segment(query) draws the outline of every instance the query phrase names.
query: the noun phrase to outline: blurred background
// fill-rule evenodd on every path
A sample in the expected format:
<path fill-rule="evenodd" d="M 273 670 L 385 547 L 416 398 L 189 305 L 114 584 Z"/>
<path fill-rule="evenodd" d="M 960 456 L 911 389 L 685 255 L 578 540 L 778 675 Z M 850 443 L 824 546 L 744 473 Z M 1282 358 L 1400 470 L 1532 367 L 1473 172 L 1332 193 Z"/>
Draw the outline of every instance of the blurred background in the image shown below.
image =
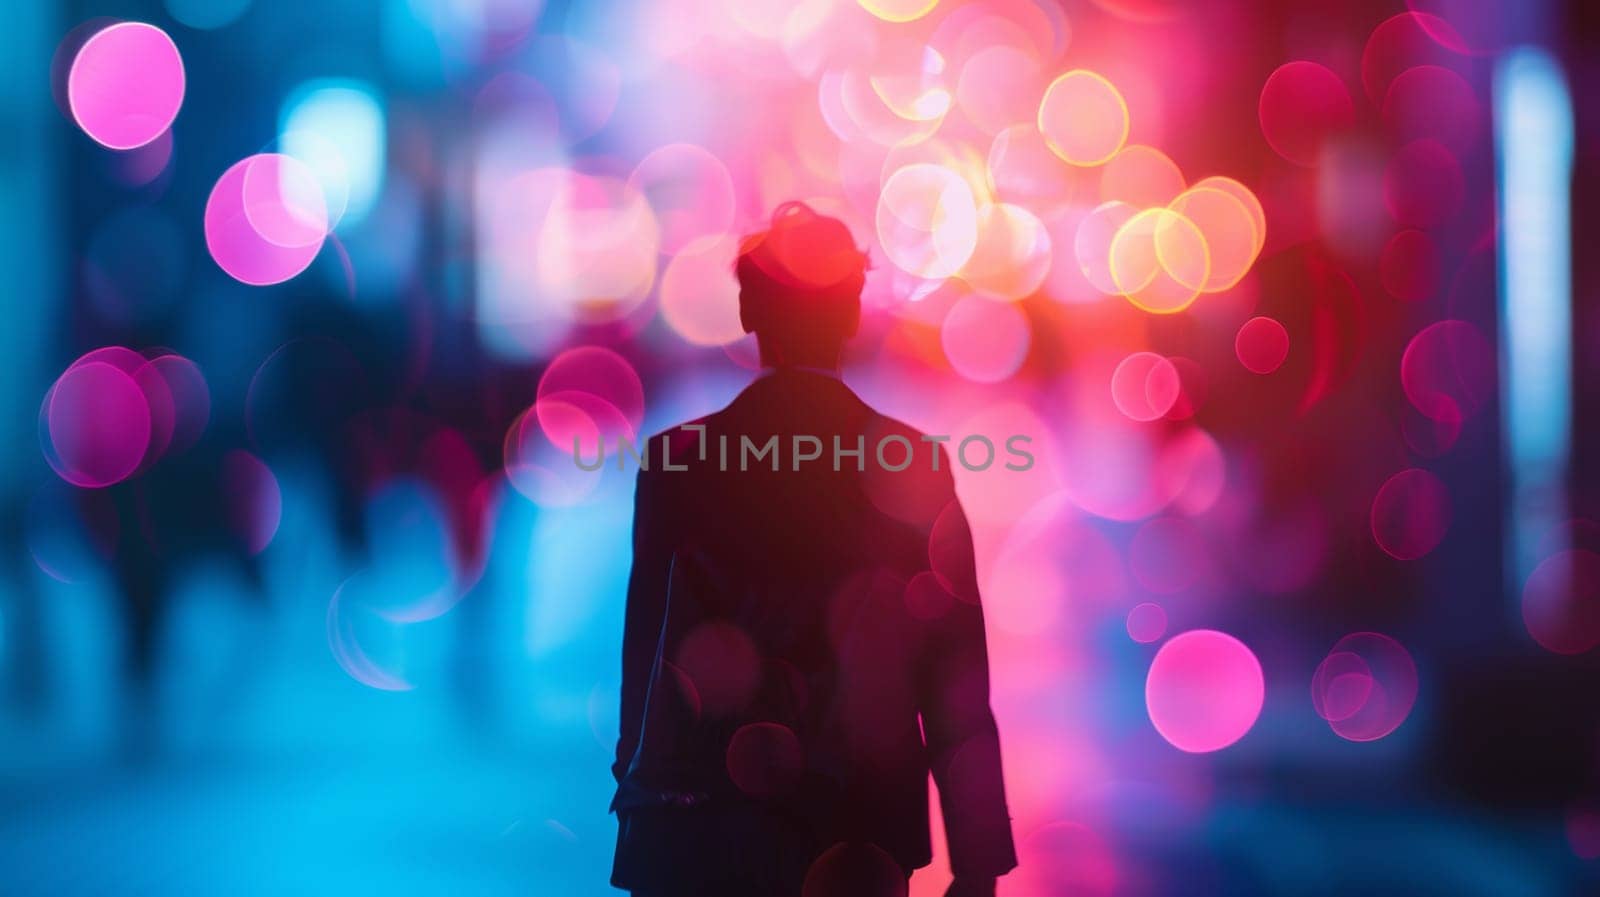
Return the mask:
<path fill-rule="evenodd" d="M 1006 895 L 1568 895 L 1600 888 L 1600 447 L 1600 265 L 1579 248 L 1596 229 L 1600 23 L 1579 0 L 1268 2 L 1261 0 L 19 0 L 6 15 L 0 267 L 7 275 L 0 409 L 0 894 L 606 894 L 615 822 L 608 816 L 633 470 L 582 471 L 572 460 L 721 407 L 757 372 L 754 347 L 739 331 L 731 266 L 739 238 L 792 198 L 844 219 L 873 258 L 863 325 L 844 379 L 880 408 L 934 434 L 1031 437 L 1034 468 L 956 471 L 977 546 L 1021 868 L 1001 883 Z M 913 879 L 912 895 L 940 894 L 949 874 L 941 858 Z"/>

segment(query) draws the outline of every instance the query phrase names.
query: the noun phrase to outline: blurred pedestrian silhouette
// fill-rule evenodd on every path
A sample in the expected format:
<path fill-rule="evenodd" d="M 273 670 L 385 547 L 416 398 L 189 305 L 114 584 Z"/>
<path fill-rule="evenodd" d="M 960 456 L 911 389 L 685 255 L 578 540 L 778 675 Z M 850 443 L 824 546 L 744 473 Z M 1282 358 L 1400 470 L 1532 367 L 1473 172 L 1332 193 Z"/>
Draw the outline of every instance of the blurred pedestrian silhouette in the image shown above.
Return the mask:
<path fill-rule="evenodd" d="M 743 328 L 756 334 L 766 371 L 725 409 L 652 438 L 640 463 L 623 650 L 621 732 L 614 769 L 619 832 L 612 883 L 641 897 L 804 897 L 905 894 L 911 871 L 930 862 L 928 775 L 938 787 L 957 895 L 989 894 L 1015 861 L 989 692 L 985 636 L 967 524 L 955 497 L 949 457 L 935 441 L 865 405 L 838 377 L 842 346 L 857 330 L 866 262 L 843 224 L 793 202 L 776 210 L 770 228 L 744 241 L 737 263 Z"/>

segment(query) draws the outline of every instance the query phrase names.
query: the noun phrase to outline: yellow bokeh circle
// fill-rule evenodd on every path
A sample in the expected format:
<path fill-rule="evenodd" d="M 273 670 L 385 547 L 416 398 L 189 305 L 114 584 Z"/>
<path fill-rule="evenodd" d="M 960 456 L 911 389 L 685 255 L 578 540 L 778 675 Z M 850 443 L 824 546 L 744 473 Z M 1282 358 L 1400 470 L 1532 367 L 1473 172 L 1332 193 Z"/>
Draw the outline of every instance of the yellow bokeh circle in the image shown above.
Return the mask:
<path fill-rule="evenodd" d="M 1068 163 L 1081 166 L 1100 165 L 1111 159 L 1125 145 L 1129 131 L 1129 115 L 1126 103 L 1112 82 L 1095 72 L 1079 69 L 1061 74 L 1047 88 L 1039 107 L 1038 126 L 1051 150 Z"/>
<path fill-rule="evenodd" d="M 1183 215 L 1166 208 L 1154 208 L 1141 211 L 1119 228 L 1110 246 L 1110 273 L 1119 292 L 1139 309 L 1158 314 L 1172 314 L 1187 308 L 1198 296 L 1210 277 L 1210 254 L 1204 235 L 1196 225 Z"/>

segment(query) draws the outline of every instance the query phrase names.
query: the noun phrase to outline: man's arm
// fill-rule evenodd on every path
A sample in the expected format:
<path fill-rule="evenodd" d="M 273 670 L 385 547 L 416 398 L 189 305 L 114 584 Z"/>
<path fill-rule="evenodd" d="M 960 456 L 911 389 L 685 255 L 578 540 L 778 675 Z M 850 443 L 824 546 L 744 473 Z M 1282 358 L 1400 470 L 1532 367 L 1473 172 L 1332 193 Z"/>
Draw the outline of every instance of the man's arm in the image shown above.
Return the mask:
<path fill-rule="evenodd" d="M 620 733 L 613 773 L 619 783 L 626 773 L 638 746 L 664 613 L 672 553 L 660 522 L 661 515 L 665 512 L 656 479 L 642 470 L 636 480 L 632 565 L 627 594 L 623 637 Z"/>
<path fill-rule="evenodd" d="M 989 675 L 985 632 L 976 579 L 971 534 L 958 501 L 952 499 L 934 529 L 932 550 L 942 558 L 937 573 L 956 598 L 950 610 L 933 624 L 924 660 L 922 714 L 926 738 L 945 823 L 952 870 L 959 881 L 992 879 L 1015 868 L 1016 860 L 1002 775 L 997 727 L 989 702 Z"/>

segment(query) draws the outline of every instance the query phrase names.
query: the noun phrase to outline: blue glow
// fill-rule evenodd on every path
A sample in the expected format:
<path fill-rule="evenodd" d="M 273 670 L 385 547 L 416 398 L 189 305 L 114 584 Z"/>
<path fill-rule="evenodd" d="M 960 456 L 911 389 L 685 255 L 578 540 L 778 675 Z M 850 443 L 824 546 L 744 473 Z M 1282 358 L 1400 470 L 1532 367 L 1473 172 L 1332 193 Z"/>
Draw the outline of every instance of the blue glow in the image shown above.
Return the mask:
<path fill-rule="evenodd" d="M 1572 305 L 1570 195 L 1574 142 L 1573 104 L 1558 62 L 1541 49 L 1520 48 L 1506 55 L 1495 71 L 1494 102 L 1502 238 L 1500 244 L 1503 412 L 1513 488 L 1510 573 L 1518 589 L 1535 562 L 1534 543 L 1565 514 L 1561 504 L 1571 439 L 1571 309 Z"/>
<path fill-rule="evenodd" d="M 282 151 L 307 163 L 318 177 L 327 200 L 330 221 L 344 226 L 362 221 L 381 194 L 386 162 L 386 131 L 384 110 L 375 90 L 362 82 L 346 80 L 318 80 L 306 83 L 292 93 L 283 106 L 280 121 L 280 144 Z"/>
<path fill-rule="evenodd" d="M 251 0 L 165 0 L 165 5 L 168 12 L 174 19 L 192 28 L 206 30 L 223 27 L 236 21 L 250 8 Z"/>

